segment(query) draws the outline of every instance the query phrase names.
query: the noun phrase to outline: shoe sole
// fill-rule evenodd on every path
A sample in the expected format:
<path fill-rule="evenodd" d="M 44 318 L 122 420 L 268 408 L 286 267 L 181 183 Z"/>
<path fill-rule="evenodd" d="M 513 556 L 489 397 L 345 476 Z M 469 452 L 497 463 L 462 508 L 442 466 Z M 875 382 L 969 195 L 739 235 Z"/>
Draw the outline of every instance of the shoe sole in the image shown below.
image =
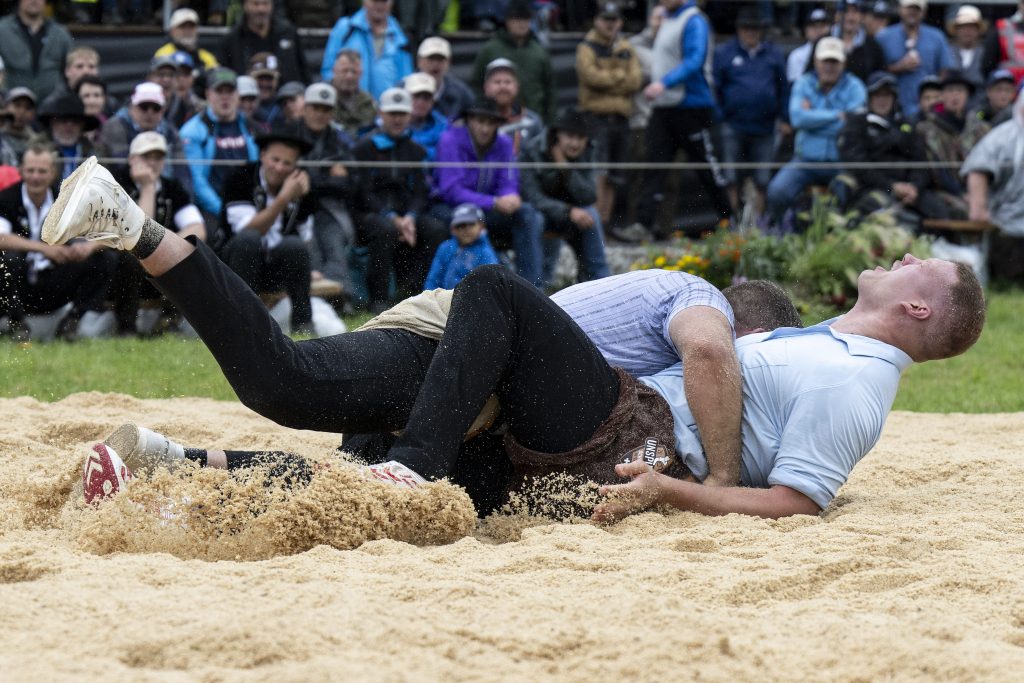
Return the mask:
<path fill-rule="evenodd" d="M 130 470 L 135 471 L 140 469 L 141 465 L 136 461 L 140 439 L 139 429 L 134 423 L 125 423 L 103 441 L 108 446 L 118 453 Z"/>
<path fill-rule="evenodd" d="M 84 498 L 88 504 L 93 504 L 118 493 L 125 484 L 132 479 L 132 473 L 125 463 L 121 460 L 114 449 L 104 444 L 96 444 L 84 462 L 82 480 Z"/>
<path fill-rule="evenodd" d="M 75 235 L 68 235 L 71 220 L 75 212 L 66 210 L 69 206 L 76 207 L 95 172 L 98 165 L 97 159 L 94 155 L 81 164 L 62 184 L 59 193 L 47 215 L 42 228 L 41 235 L 43 241 L 51 245 L 60 245 L 65 243 Z"/>

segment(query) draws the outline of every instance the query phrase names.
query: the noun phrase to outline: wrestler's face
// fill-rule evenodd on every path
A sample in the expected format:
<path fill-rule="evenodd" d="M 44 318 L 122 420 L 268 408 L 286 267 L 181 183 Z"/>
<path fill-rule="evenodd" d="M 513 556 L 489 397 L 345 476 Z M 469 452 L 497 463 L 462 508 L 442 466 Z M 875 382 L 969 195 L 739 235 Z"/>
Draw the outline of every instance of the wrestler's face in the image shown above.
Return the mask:
<path fill-rule="evenodd" d="M 951 285 L 956 282 L 958 277 L 955 264 L 949 261 L 934 258 L 922 260 L 908 253 L 902 259 L 895 261 L 889 269 L 879 266 L 872 270 L 863 270 L 858 281 L 858 297 L 884 306 L 901 305 L 905 301 L 922 300 L 933 305 L 938 302 Z"/>

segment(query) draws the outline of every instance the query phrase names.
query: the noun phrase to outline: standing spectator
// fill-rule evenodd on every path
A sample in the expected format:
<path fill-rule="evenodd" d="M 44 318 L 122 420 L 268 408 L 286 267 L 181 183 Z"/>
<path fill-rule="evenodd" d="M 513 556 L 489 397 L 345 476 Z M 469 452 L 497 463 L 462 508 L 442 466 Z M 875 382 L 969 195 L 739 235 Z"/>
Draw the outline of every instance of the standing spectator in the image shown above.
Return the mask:
<path fill-rule="evenodd" d="M 185 156 L 188 160 L 196 202 L 202 211 L 210 233 L 207 241 L 218 248 L 226 235 L 209 230 L 209 226 L 216 225 L 217 218 L 222 214 L 225 179 L 232 169 L 223 165 L 212 165 L 206 162 L 213 160 L 218 161 L 254 162 L 259 156 L 248 119 L 238 111 L 237 75 L 223 66 L 207 72 L 206 110 L 189 120 L 181 130 Z"/>
<path fill-rule="evenodd" d="M 244 14 L 240 22 L 228 32 L 222 43 L 219 63 L 238 73 L 244 72 L 255 54 L 263 52 L 275 55 L 278 63 L 277 69 L 283 82 L 293 81 L 307 82 L 308 72 L 303 51 L 295 28 L 285 19 L 274 16 L 272 0 L 244 0 L 242 6 Z"/>
<path fill-rule="evenodd" d="M 563 239 L 574 249 L 580 266 L 579 282 L 607 277 L 610 273 L 605 257 L 601 218 L 596 209 L 597 189 L 594 170 L 583 166 L 594 161 L 593 147 L 589 143 L 587 119 L 577 108 L 566 108 L 549 127 L 546 134 L 530 141 L 523 153 L 523 161 L 555 163 L 559 168 L 538 169 L 528 168 L 522 171 L 522 196 L 542 214 L 546 232 L 557 236 L 544 238 L 544 285 L 551 286 Z"/>
<path fill-rule="evenodd" d="M 92 156 L 94 152 L 92 143 L 84 134 L 97 128 L 99 123 L 95 116 L 86 115 L 83 102 L 74 93 L 66 93 L 39 111 L 39 120 L 45 126 L 48 139 L 54 145 L 59 157 L 60 169 L 59 179 L 66 179 L 77 167 L 80 161 Z"/>
<path fill-rule="evenodd" d="M 329 83 L 315 83 L 306 88 L 302 116 L 302 133 L 313 146 L 303 157 L 303 161 L 332 162 L 331 166 L 314 166 L 309 168 L 310 184 L 315 203 L 312 239 L 310 243 L 313 296 L 330 287 L 352 293 L 352 284 L 348 266 L 349 252 L 355 239 L 354 227 L 348 207 L 355 199 L 354 179 L 344 164 L 353 158 L 350 150 L 352 142 L 341 126 L 333 120 L 337 97 L 335 89 Z"/>
<path fill-rule="evenodd" d="M 710 84 L 713 52 L 709 22 L 694 0 L 663 0 L 667 13 L 655 40 L 651 82 L 643 91 L 652 104 L 652 114 L 647 133 L 647 161 L 655 163 L 671 162 L 681 148 L 691 162 L 708 163 L 712 168 L 695 171 L 704 194 L 711 202 L 719 224 L 727 222 L 731 209 L 724 187 L 726 183 L 717 165 L 709 132 L 712 123 L 715 103 Z M 645 171 L 643 192 L 636 210 L 637 227 L 633 230 L 641 235 L 644 229 L 661 237 L 655 218 L 664 198 L 665 170 Z"/>
<path fill-rule="evenodd" d="M 821 8 L 815 8 L 808 16 L 804 29 L 805 42 L 791 51 L 787 58 L 787 65 L 786 70 L 788 83 L 793 83 L 806 73 L 811 62 L 812 52 L 817 41 L 828 34 L 831 26 L 827 12 Z"/>
<path fill-rule="evenodd" d="M 472 80 L 472 86 L 483 89 L 489 65 L 498 58 L 510 60 L 516 67 L 521 87 L 520 95 L 525 106 L 539 113 L 545 122 L 553 118 L 557 103 L 553 69 L 548 51 L 538 40 L 531 28 L 533 10 L 531 0 L 510 0 L 505 17 L 504 27 L 498 30 L 494 36 L 480 48 L 475 59 Z"/>
<path fill-rule="evenodd" d="M 174 11 L 171 15 L 169 23 L 169 41 L 156 50 L 154 57 L 172 56 L 178 52 L 184 52 L 191 57 L 194 67 L 200 73 L 219 66 L 218 61 L 212 52 L 198 46 L 199 30 L 199 15 L 195 10 L 188 8 L 181 8 Z"/>
<path fill-rule="evenodd" d="M 435 158 L 438 141 L 448 126 L 448 122 L 445 116 L 436 110 L 434 96 L 436 81 L 428 73 L 416 72 L 405 78 L 402 83 L 402 87 L 411 94 L 413 106 L 409 129 L 413 140 L 423 147 L 427 153 L 427 160 L 432 162 Z"/>
<path fill-rule="evenodd" d="M 174 98 L 165 116 L 179 129 L 191 117 L 204 109 L 206 105 L 205 101 L 196 94 L 194 90 L 195 75 L 196 71 L 193 59 L 187 52 L 181 51 L 175 53 L 170 57 L 176 65 L 176 71 L 173 82 Z"/>
<path fill-rule="evenodd" d="M 454 123 L 442 136 L 438 146 L 437 161 L 467 163 L 486 162 L 510 165 L 498 168 L 460 167 L 436 168 L 434 193 L 442 205 L 434 208 L 435 214 L 446 223 L 450 221 L 451 207 L 466 203 L 473 203 L 484 211 L 490 235 L 500 247 L 511 244 L 516 254 L 517 273 L 538 287 L 542 287 L 542 238 L 544 231 L 544 219 L 534 207 L 521 199 L 518 171 L 510 164 L 516 160 L 511 139 L 497 131 L 503 120 L 496 102 L 488 97 L 482 97 L 461 114 L 461 123 Z"/>
<path fill-rule="evenodd" d="M 982 70 L 987 74 L 998 68 L 1006 69 L 1012 72 L 1018 87 L 1024 78 L 1024 0 L 1018 0 L 1017 10 L 1012 16 L 999 19 L 995 22 L 994 30 L 989 31 L 986 36 L 984 46 Z"/>
<path fill-rule="evenodd" d="M 863 20 L 863 25 L 868 35 L 877 38 L 878 33 L 889 25 L 891 20 L 891 10 L 886 0 L 877 0 L 865 10 Z"/>
<path fill-rule="evenodd" d="M 971 114 L 976 117 L 994 127 L 1012 118 L 1012 105 L 1017 94 L 1012 72 L 1005 69 L 997 69 L 990 74 L 985 89 L 985 96 L 982 106 Z"/>
<path fill-rule="evenodd" d="M 11 89 L 7 94 L 6 111 L 10 118 L 4 131 L 4 137 L 15 154 L 19 157 L 28 145 L 30 139 L 35 133 L 34 127 L 37 111 L 37 99 L 35 93 L 27 87 L 20 86 Z"/>
<path fill-rule="evenodd" d="M 291 300 L 291 330 L 296 333 L 312 333 L 312 311 L 310 299 L 311 267 L 306 242 L 310 237 L 314 201 L 307 172 L 296 167 L 300 156 L 310 151 L 311 145 L 294 125 L 260 134 L 255 141 L 259 149 L 259 161 L 234 169 L 225 179 L 221 223 L 229 228 L 231 235 L 222 252 L 224 261 L 255 293 L 268 292 L 283 288 Z"/>
<path fill-rule="evenodd" d="M 65 246 L 51 246 L 41 241 L 42 224 L 54 203 L 54 187 L 58 174 L 56 153 L 48 143 L 34 140 L 25 151 L 20 167 L 21 181 L 0 192 L 0 301 L 5 305 L 13 337 L 23 341 L 28 338 L 24 320 L 26 314 L 51 313 L 71 302 L 71 310 L 58 326 L 57 336 L 70 341 L 76 339 L 79 320 L 87 311 L 101 312 L 117 261 L 116 253 L 93 242 L 75 240 Z"/>
<path fill-rule="evenodd" d="M 874 72 L 885 69 L 886 65 L 885 56 L 880 46 L 873 36 L 869 35 L 862 24 L 863 17 L 862 4 L 865 0 L 845 0 L 841 23 L 834 28 L 832 34 L 842 39 L 847 54 L 846 71 L 864 81 Z"/>
<path fill-rule="evenodd" d="M 897 75 L 899 86 L 899 102 L 904 114 L 914 116 L 918 112 L 917 90 L 922 78 L 933 75 L 941 75 L 952 66 L 952 58 L 943 33 L 932 26 L 924 25 L 922 21 L 927 5 L 926 0 L 900 0 L 900 23 L 886 28 L 879 32 L 877 39 L 885 55 L 888 71 Z"/>
<path fill-rule="evenodd" d="M 767 196 L 768 212 L 775 226 L 781 225 L 784 216 L 807 186 L 814 183 L 827 184 L 837 175 L 837 170 L 830 168 L 808 168 L 797 166 L 798 162 L 839 162 L 838 136 L 849 115 L 866 104 L 866 92 L 863 83 L 853 75 L 844 72 L 845 50 L 839 38 L 828 37 L 820 39 L 815 49 L 814 70 L 801 77 L 794 86 L 789 101 L 789 116 L 796 133 L 794 161 L 780 169 L 768 185 Z"/>
<path fill-rule="evenodd" d="M 450 44 L 446 39 L 436 36 L 426 38 L 420 45 L 417 52 L 417 70 L 431 75 L 436 81 L 435 108 L 447 118 L 452 119 L 473 102 L 474 95 L 471 88 L 464 82 L 450 73 L 450 67 L 452 54 Z"/>
<path fill-rule="evenodd" d="M 40 101 L 44 99 L 60 84 L 61 72 L 65 64 L 66 56 L 73 43 L 72 38 L 65 28 L 45 16 L 45 0 L 18 0 L 16 11 L 0 20 L 0 56 L 6 68 L 6 85 L 10 88 L 24 87 L 30 89 Z"/>
<path fill-rule="evenodd" d="M 983 68 L 983 60 L 984 47 L 981 39 L 987 29 L 987 25 L 978 8 L 972 5 L 961 5 L 954 18 L 947 25 L 947 32 L 952 36 L 949 45 L 952 61 L 951 68 L 958 70 L 973 84 L 975 94 L 968 106 L 972 109 L 981 104 L 984 98 L 983 88 L 986 74 Z"/>
<path fill-rule="evenodd" d="M 717 98 L 721 113 L 721 135 L 724 160 L 729 164 L 740 162 L 766 164 L 772 160 L 776 123 L 785 117 L 787 87 L 784 56 L 774 44 L 764 41 L 765 24 L 756 7 L 746 7 L 741 10 L 737 19 L 737 35 L 735 39 L 716 48 L 713 67 Z M 727 190 L 733 213 L 738 215 L 742 187 L 747 177 L 752 178 L 759 194 L 755 214 L 762 215 L 764 208 L 764 193 L 771 178 L 771 168 L 764 166 L 754 171 L 725 167 L 724 174 L 728 183 Z"/>
<path fill-rule="evenodd" d="M 484 84 L 484 96 L 494 100 L 504 121 L 497 132 L 509 137 L 513 143 L 513 152 L 517 156 L 527 141 L 538 136 L 543 132 L 544 124 L 540 116 L 532 110 L 525 107 L 519 99 L 520 85 L 516 65 L 508 59 L 499 58 L 488 64 Z"/>
<path fill-rule="evenodd" d="M 400 296 L 421 291 L 437 247 L 446 237 L 445 224 L 426 214 L 429 187 L 425 170 L 421 167 L 399 168 L 391 166 L 394 162 L 419 162 L 425 159 L 426 151 L 411 139 L 408 126 L 413 107 L 412 98 L 406 90 L 391 87 L 381 95 L 379 106 L 381 119 L 380 127 L 365 136 L 355 147 L 354 154 L 357 161 L 375 163 L 380 165 L 360 169 L 358 198 L 361 210 L 356 224 L 358 241 L 369 248 L 367 275 L 370 311 L 376 313 L 388 308 L 392 300 L 389 294 L 391 275 L 395 274 Z"/>
<path fill-rule="evenodd" d="M 589 132 L 596 147 L 596 160 L 602 162 L 621 163 L 627 161 L 629 140 L 629 118 L 632 112 L 632 98 L 643 86 L 643 77 L 639 60 L 630 43 L 620 36 L 622 17 L 620 7 L 611 1 L 601 5 L 593 27 L 576 49 L 576 70 L 579 83 L 579 107 L 589 118 Z M 601 173 L 597 180 L 597 210 L 603 224 L 609 226 L 617 190 L 625 187 L 625 175 L 618 169 Z"/>
<path fill-rule="evenodd" d="M 337 103 L 335 119 L 351 137 L 356 138 L 373 126 L 377 114 L 376 103 L 372 95 L 360 88 L 362 72 L 362 58 L 359 52 L 348 48 L 340 50 L 335 60 L 330 81 L 337 93 Z"/>
<path fill-rule="evenodd" d="M 413 70 L 411 57 L 407 51 L 408 41 L 399 24 L 391 14 L 393 0 L 363 0 L 363 8 L 350 17 L 342 17 L 333 27 L 328 38 L 321 67 L 321 76 L 324 81 L 332 80 L 336 57 L 342 49 L 352 49 L 358 52 L 361 58 L 362 72 L 359 83 L 360 89 L 367 91 L 373 98 L 379 98 L 383 91 L 394 86 Z"/>
<path fill-rule="evenodd" d="M 467 203 L 457 206 L 453 214 L 450 227 L 452 236 L 438 247 L 424 286 L 424 290 L 443 289 L 454 289 L 457 284 L 476 267 L 500 262 L 486 234 L 483 211 L 475 205 Z"/>
<path fill-rule="evenodd" d="M 413 44 L 419 43 L 426 35 L 435 32 L 445 15 L 449 0 L 396 0 L 395 14 L 405 33 L 411 40 Z"/>

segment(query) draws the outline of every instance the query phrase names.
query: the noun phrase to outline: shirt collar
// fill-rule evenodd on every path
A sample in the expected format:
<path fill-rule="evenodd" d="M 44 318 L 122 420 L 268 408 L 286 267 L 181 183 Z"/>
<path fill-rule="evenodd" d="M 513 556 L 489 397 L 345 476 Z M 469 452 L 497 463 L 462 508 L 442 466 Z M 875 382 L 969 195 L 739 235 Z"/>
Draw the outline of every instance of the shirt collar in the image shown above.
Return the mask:
<path fill-rule="evenodd" d="M 893 365 L 901 372 L 914 363 L 908 354 L 895 346 L 867 336 L 838 332 L 831 326 L 843 317 L 838 316 L 805 328 L 781 327 L 769 333 L 748 335 L 736 341 L 738 347 L 769 340 L 817 334 L 827 334 L 844 343 L 850 355 L 873 357 L 886 361 Z"/>

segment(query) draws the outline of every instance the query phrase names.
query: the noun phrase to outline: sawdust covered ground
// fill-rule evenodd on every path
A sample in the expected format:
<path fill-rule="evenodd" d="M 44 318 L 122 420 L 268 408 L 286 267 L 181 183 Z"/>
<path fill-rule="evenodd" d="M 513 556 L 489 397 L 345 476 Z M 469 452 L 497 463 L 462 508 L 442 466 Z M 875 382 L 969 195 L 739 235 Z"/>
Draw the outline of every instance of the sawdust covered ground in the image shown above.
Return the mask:
<path fill-rule="evenodd" d="M 865 460 L 822 518 L 801 517 L 775 522 L 734 516 L 714 519 L 679 513 L 641 515 L 609 528 L 504 516 L 476 525 L 465 494 L 445 483 L 407 494 L 364 479 L 334 456 L 335 436 L 285 430 L 232 403 L 195 400 L 142 401 L 119 395 L 88 393 L 49 405 L 25 398 L 0 401 L 7 426 L 0 439 L 0 679 L 5 681 L 88 680 L 116 681 L 251 680 L 281 681 L 702 680 L 737 681 L 1018 680 L 1024 660 L 1024 415 L 892 415 L 880 445 Z M 129 418 L 195 445 L 290 450 L 335 464 L 306 491 L 266 489 L 258 477 L 238 480 L 208 470 L 183 479 L 158 476 L 133 488 L 132 497 L 92 510 L 74 502 L 78 466 L 89 445 Z M 166 522 L 147 511 L 177 500 L 176 521 Z"/>

